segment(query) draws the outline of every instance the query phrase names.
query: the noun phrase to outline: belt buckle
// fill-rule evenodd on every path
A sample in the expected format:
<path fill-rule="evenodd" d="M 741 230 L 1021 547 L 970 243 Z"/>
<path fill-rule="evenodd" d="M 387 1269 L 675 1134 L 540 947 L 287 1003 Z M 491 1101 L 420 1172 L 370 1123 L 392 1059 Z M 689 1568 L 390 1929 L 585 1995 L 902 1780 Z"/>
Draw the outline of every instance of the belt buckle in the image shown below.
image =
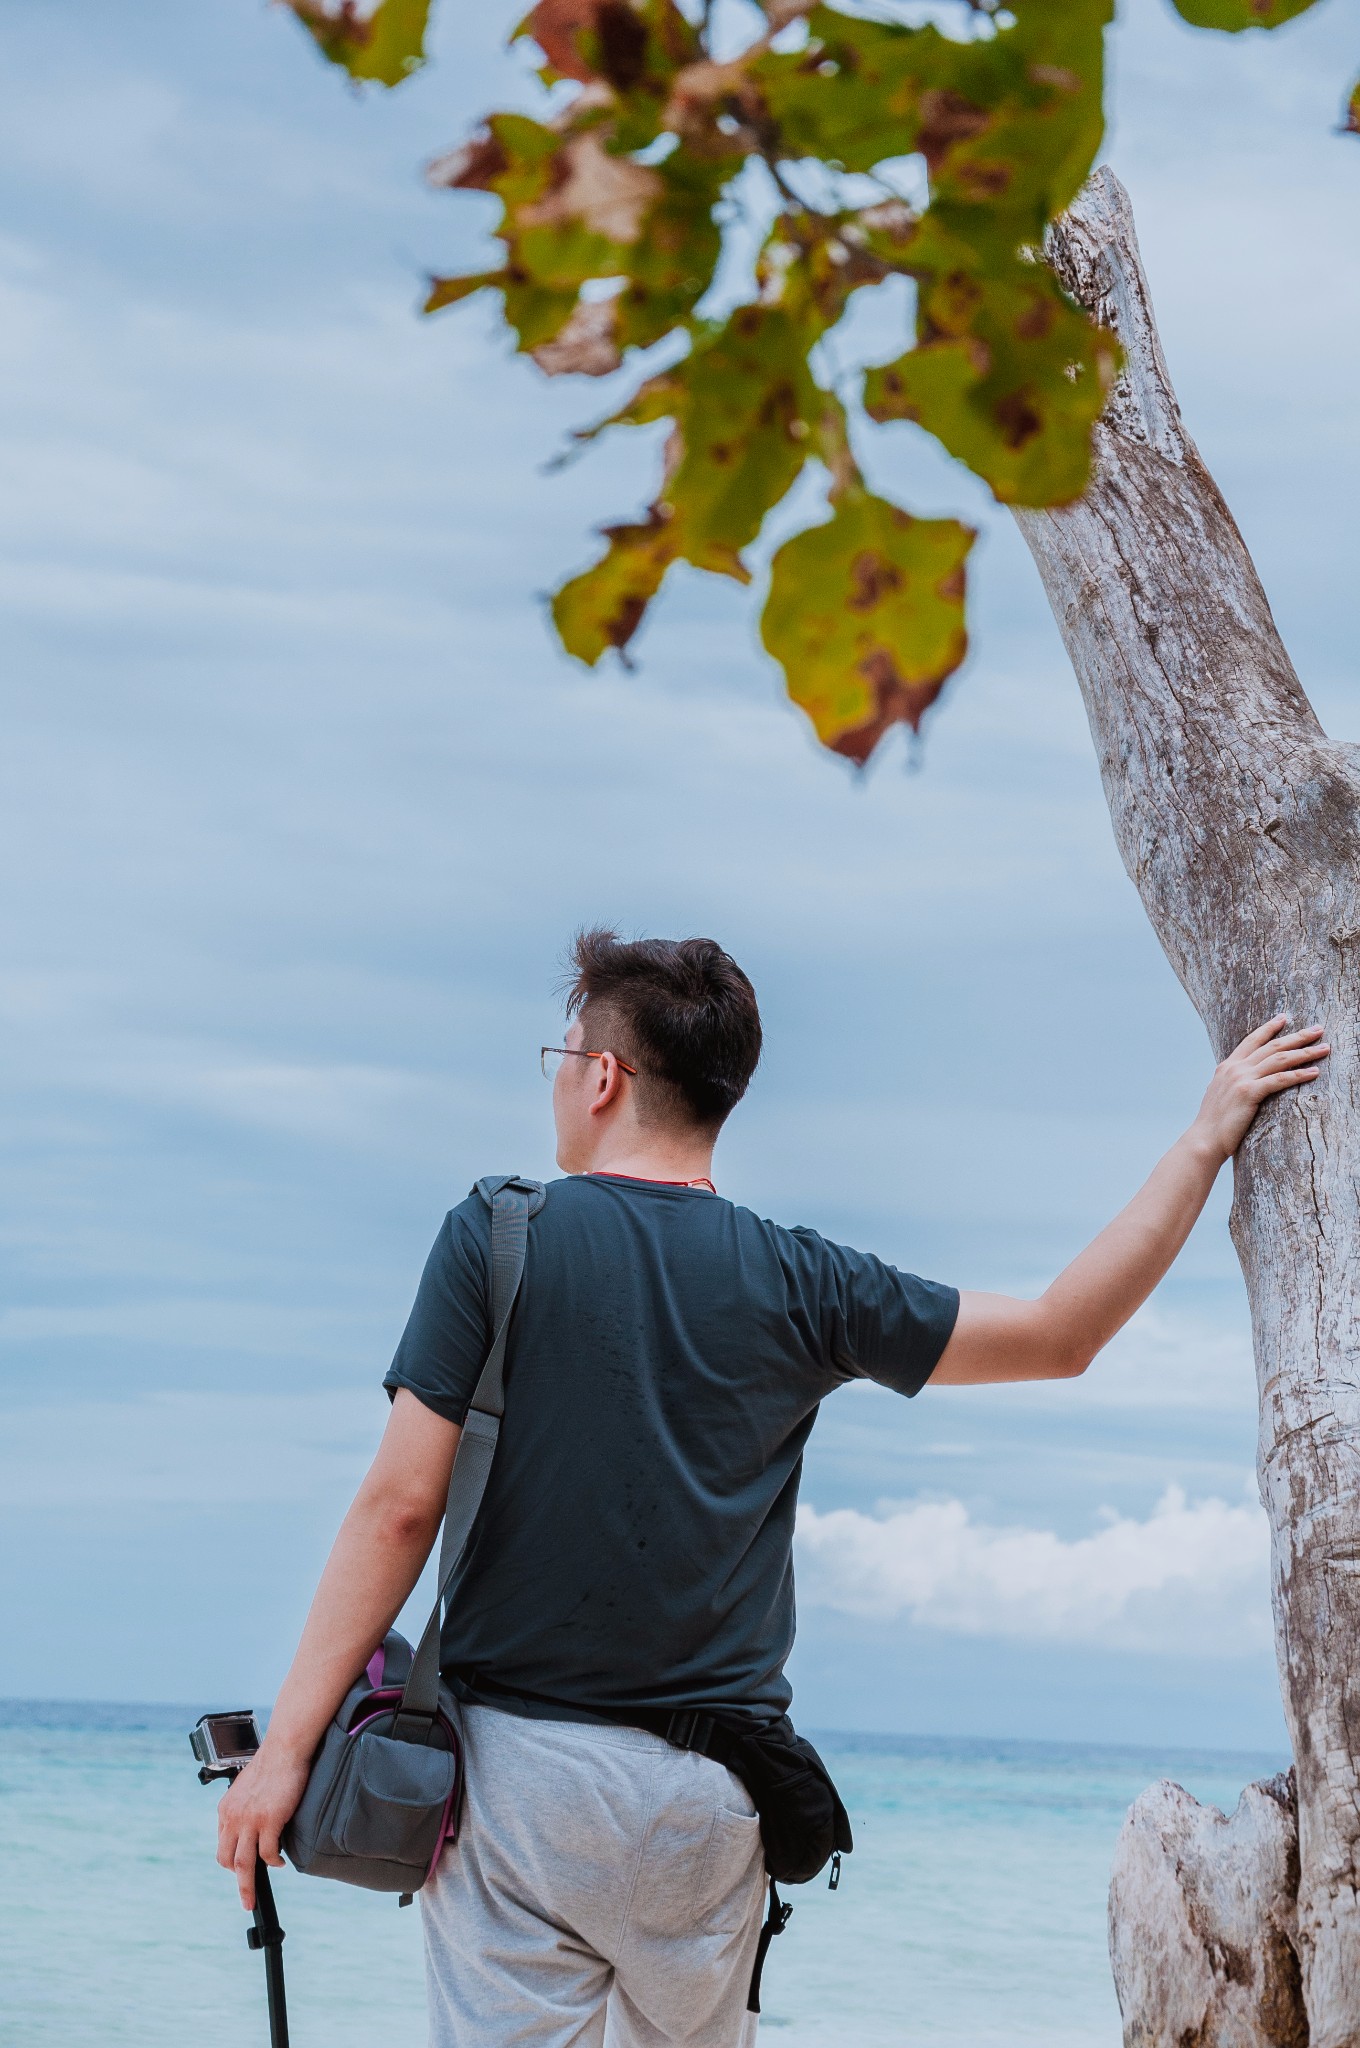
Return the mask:
<path fill-rule="evenodd" d="M 666 1739 L 675 1746 L 692 1751 L 701 1751 L 711 1738 L 715 1725 L 711 1715 L 697 1709 L 679 1710 L 673 1714 L 668 1725 Z"/>

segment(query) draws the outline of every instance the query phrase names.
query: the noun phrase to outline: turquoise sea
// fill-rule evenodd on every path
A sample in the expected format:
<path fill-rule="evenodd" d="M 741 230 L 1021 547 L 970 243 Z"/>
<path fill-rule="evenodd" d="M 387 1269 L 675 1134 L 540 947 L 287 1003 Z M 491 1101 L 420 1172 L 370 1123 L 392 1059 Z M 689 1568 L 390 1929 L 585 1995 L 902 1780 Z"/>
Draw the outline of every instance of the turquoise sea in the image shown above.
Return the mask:
<path fill-rule="evenodd" d="M 1111 1849 L 1128 1802 L 1157 1776 L 1173 1776 L 1200 1797 L 1231 1808 L 1244 1782 L 1280 1767 L 1280 1757 L 818 1734 L 852 1814 L 858 1844 L 834 1896 L 821 1881 L 792 1891 L 796 1911 L 767 1968 L 762 2034 L 781 2048 L 1005 2048 L 1119 2048 L 1119 2022 L 1105 1955 L 1105 1890 Z M 186 1736 L 197 1709 L 0 1702 L 0 2040 L 9 2048 L 264 2048 L 268 2038 L 261 1959 L 249 1952 L 230 1880 L 213 1862 L 215 1790 L 199 1787 Z M 425 2031 L 418 1914 L 383 1899 L 285 1871 L 277 1876 L 294 2048 L 420 2048 Z"/>

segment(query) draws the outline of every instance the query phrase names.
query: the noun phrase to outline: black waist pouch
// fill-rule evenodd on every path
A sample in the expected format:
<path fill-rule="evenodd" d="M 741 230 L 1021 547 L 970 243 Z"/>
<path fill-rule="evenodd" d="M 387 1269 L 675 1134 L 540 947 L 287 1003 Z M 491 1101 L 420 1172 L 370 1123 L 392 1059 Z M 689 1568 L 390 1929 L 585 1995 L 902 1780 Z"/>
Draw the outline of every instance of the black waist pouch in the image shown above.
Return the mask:
<path fill-rule="evenodd" d="M 823 1760 L 810 1742 L 797 1735 L 787 1717 L 757 1725 L 747 1716 L 699 1710 L 639 1715 L 635 1719 L 677 1746 L 699 1752 L 723 1764 L 746 1786 L 758 1813 L 769 1888 L 769 1909 L 759 1937 L 748 1998 L 748 2010 L 759 2014 L 762 1975 L 771 1939 L 783 1932 L 793 1909 L 779 1897 L 779 1883 L 806 1884 L 831 1862 L 830 1888 L 838 1886 L 841 1856 L 853 1850 L 853 1835 L 847 1811 Z"/>
<path fill-rule="evenodd" d="M 735 1736 L 724 1763 L 748 1788 L 759 1815 L 767 1871 L 777 1882 L 802 1884 L 817 1876 L 829 1861 L 853 1849 L 853 1836 L 847 1811 L 824 1763 L 814 1746 L 796 1733 L 786 1717 L 777 1722 L 739 1732 L 733 1722 L 722 1725 Z"/>

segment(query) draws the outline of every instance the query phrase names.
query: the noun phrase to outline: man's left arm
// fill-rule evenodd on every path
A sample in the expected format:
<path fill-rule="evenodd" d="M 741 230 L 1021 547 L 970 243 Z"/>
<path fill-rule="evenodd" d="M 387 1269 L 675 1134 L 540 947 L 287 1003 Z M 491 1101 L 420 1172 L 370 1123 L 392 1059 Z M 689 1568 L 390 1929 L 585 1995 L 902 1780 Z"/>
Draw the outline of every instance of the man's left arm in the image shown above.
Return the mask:
<path fill-rule="evenodd" d="M 1159 1163 L 1132 1201 L 1035 1301 L 977 1292 L 963 1292 L 954 1329 L 929 1384 L 983 1384 L 1076 1377 L 1135 1312 L 1169 1270 L 1202 1210 L 1221 1167 L 1237 1149 L 1262 1103 L 1275 1094 L 1315 1079 L 1329 1050 L 1319 1027 L 1287 1032 L 1288 1017 L 1278 1016 L 1251 1034 L 1217 1067 L 1195 1121 Z"/>
<path fill-rule="evenodd" d="M 319 1583 L 292 1665 L 277 1697 L 261 1747 L 218 1804 L 219 1863 L 235 1871 L 243 1907 L 253 1907 L 256 1856 L 277 1867 L 282 1863 L 279 1840 L 305 1789 L 312 1759 L 332 1716 L 393 1623 L 412 1590 L 437 1535 L 461 1430 L 404 1388 L 397 1391 L 381 1444 L 339 1531 Z"/>

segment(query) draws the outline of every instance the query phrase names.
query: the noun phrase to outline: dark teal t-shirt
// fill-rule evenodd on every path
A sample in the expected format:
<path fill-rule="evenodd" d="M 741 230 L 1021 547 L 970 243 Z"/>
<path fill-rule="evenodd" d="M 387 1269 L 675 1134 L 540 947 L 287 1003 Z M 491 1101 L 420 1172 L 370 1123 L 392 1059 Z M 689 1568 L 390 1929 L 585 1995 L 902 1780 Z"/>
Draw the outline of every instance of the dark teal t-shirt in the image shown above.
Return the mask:
<path fill-rule="evenodd" d="M 554 1181 L 529 1228 L 525 1286 L 508 1334 L 505 1421 L 480 1516 L 456 1580 L 442 1644 L 444 1670 L 585 1709 L 728 1703 L 782 1714 L 792 1695 L 783 1671 L 795 1632 L 792 1542 L 802 1454 L 822 1398 L 844 1382 L 864 1376 L 912 1397 L 932 1373 L 955 1323 L 959 1294 L 799 1228 L 783 1228 L 704 1190 L 592 1174 Z M 445 1219 L 385 1385 L 408 1388 L 435 1412 L 461 1424 L 488 1348 L 489 1209 L 474 1193 Z"/>

